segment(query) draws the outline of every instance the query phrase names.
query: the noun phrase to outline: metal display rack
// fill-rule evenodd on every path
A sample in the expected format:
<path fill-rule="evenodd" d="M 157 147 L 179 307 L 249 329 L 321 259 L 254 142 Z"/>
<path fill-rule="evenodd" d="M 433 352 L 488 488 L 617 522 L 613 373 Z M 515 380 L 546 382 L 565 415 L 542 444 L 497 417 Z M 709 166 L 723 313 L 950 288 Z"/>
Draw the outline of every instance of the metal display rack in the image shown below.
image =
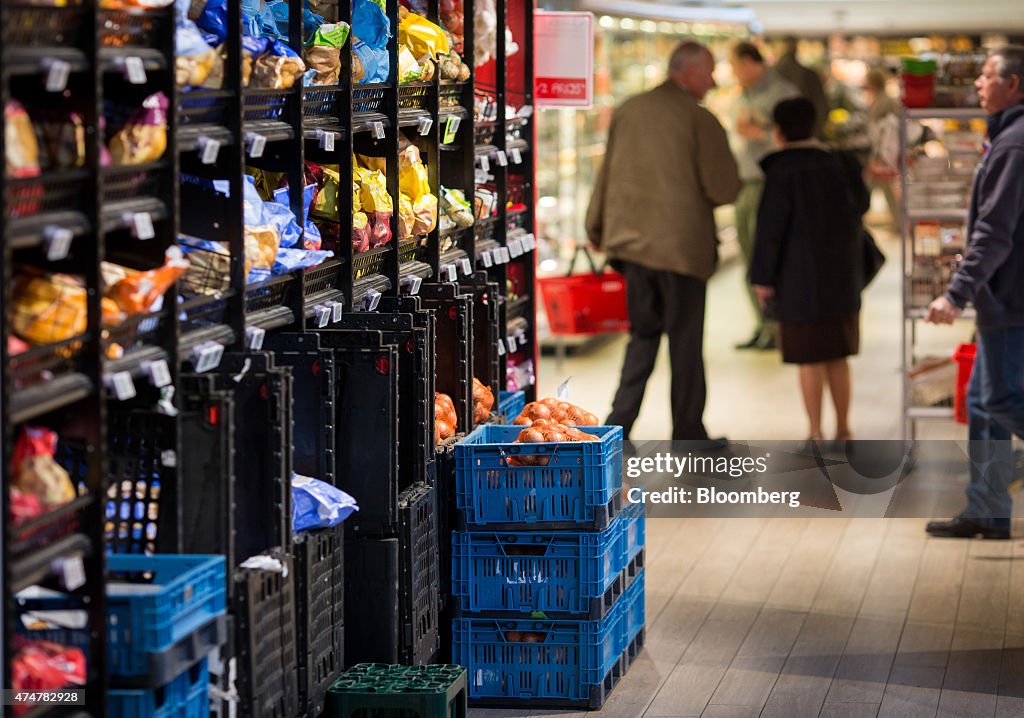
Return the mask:
<path fill-rule="evenodd" d="M 946 391 L 950 382 L 940 380 L 933 389 L 924 382 L 915 383 L 912 374 L 919 366 L 920 323 L 924 320 L 929 302 L 944 292 L 966 246 L 967 206 L 974 169 L 980 157 L 982 137 L 969 127 L 971 121 L 985 119 L 984 110 L 963 108 L 904 109 L 900 121 L 900 168 L 902 225 L 901 262 L 903 283 L 902 300 L 901 362 L 903 407 L 903 438 L 912 440 L 917 438 L 917 422 L 954 419 L 953 394 Z M 909 129 L 917 124 L 941 120 L 945 130 L 939 134 L 946 147 L 946 158 L 913 157 Z M 947 378 L 956 374 L 951 362 L 941 367 Z M 973 322 L 974 312 L 969 307 L 960 318 Z"/>
<path fill-rule="evenodd" d="M 16 593 L 34 584 L 59 590 L 77 600 L 89 616 L 87 715 L 106 714 L 105 552 L 166 553 L 200 550 L 184 497 L 203 488 L 184 484 L 216 478 L 230 497 L 233 460 L 245 443 L 224 444 L 239 422 L 209 422 L 234 404 L 223 378 L 222 356 L 261 350 L 268 332 L 305 333 L 376 326 L 348 319 L 351 313 L 394 313 L 405 295 L 420 295 L 422 309 L 442 314 L 463 336 L 420 349 L 425 371 L 456 367 L 443 381 L 468 403 L 460 433 L 472 431 L 471 380 L 476 375 L 497 394 L 506 389 L 511 357 L 522 375 L 528 366 L 527 400 L 533 400 L 538 352 L 535 323 L 532 1 L 498 1 L 498 27 L 510 26 L 521 50 L 506 58 L 505 33 L 497 33 L 496 60 L 473 70 L 470 80 L 398 83 L 398 0 L 388 0 L 390 75 L 378 85 L 352 83 L 352 39 L 342 47 L 339 84 L 267 89 L 244 87 L 241 0 L 227 2 L 227 34 L 222 85 L 215 89 L 181 88 L 175 84 L 175 8 L 114 10 L 81 0 L 54 8 L 17 0 L 0 0 L 0 101 L 19 100 L 33 116 L 38 110 L 78 114 L 82 153 L 69 168 L 44 166 L 36 177 L 0 176 L 0 269 L 3 281 L 0 321 L 0 416 L 5 480 L 19 433 L 26 426 L 45 426 L 60 435 L 57 457 L 76 483 L 79 498 L 16 527 L 9 509 L 8 480 L 1 493 L 4 686 L 10 686 L 21 611 Z M 391 243 L 354 255 L 350 237 L 352 194 L 337 192 L 339 235 L 332 260 L 247 285 L 243 223 L 243 184 L 250 167 L 288 176 L 287 203 L 302 225 L 306 161 L 337 167 L 344 187 L 356 152 L 385 158 L 388 192 L 398 208 L 400 135 L 420 148 L 433 193 L 460 188 L 473 206 L 479 186 L 494 191 L 494 210 L 467 229 L 445 229 L 400 241 L 398 212 L 391 215 Z M 228 252 L 216 291 L 197 294 L 179 280 L 157 310 L 111 325 L 103 323 L 103 261 L 138 270 L 155 269 L 182 235 L 222 243 Z M 13 278 L 27 270 L 79 276 L 84 331 L 64 341 L 16 349 Z M 112 135 L 143 100 L 159 91 L 168 99 L 166 149 L 158 160 L 110 167 L 102 158 Z M 430 484 L 437 476 L 429 446 L 419 446 L 415 464 L 403 464 L 403 490 L 415 479 Z M 180 468 L 198 437 L 222 458 L 199 473 Z M 303 0 L 289 0 L 288 46 L 303 54 Z M 408 434 L 432 445 L 433 405 L 429 398 Z M 464 59 L 474 65 L 473 1 L 465 0 Z M 328 21 L 352 21 L 352 0 L 338 0 Z M 358 441 L 358 427 L 335 426 L 328 439 Z M 53 707 L 33 710 L 30 715 L 80 714 L 80 709 Z M 439 23 L 439 0 L 428 0 L 427 18 Z M 493 98 L 493 115 L 480 117 L 481 97 Z M 5 154 L 6 117 L 0 130 L 0 154 Z"/>

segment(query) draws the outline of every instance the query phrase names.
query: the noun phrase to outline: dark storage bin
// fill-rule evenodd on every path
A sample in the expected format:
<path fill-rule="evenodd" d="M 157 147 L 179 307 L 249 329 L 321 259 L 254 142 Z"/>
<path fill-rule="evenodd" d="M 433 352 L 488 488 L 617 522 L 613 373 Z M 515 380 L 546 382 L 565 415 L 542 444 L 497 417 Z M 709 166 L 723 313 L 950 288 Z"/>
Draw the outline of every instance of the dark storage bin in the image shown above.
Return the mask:
<path fill-rule="evenodd" d="M 401 618 L 400 653 L 401 663 L 419 665 L 431 662 L 439 649 L 439 559 L 435 495 L 433 487 L 426 484 L 418 484 L 405 491 L 399 498 L 400 530 L 400 595 L 399 607 Z"/>
<path fill-rule="evenodd" d="M 348 665 L 363 662 L 393 664 L 399 662 L 399 538 L 369 539 L 356 538 L 345 540 L 345 659 Z"/>
<path fill-rule="evenodd" d="M 421 288 L 423 308 L 435 311 L 436 329 L 436 391 L 450 395 L 455 405 L 458 421 L 457 432 L 468 432 L 472 426 L 472 383 L 474 367 L 471 340 L 473 321 L 473 299 L 471 294 L 464 294 L 460 288 L 450 284 L 428 284 Z"/>
<path fill-rule="evenodd" d="M 298 650 L 298 685 L 300 714 L 317 717 L 322 713 L 327 689 L 344 668 L 344 526 L 339 525 L 328 529 L 298 532 L 293 545 L 295 566 L 296 598 L 296 627 Z"/>

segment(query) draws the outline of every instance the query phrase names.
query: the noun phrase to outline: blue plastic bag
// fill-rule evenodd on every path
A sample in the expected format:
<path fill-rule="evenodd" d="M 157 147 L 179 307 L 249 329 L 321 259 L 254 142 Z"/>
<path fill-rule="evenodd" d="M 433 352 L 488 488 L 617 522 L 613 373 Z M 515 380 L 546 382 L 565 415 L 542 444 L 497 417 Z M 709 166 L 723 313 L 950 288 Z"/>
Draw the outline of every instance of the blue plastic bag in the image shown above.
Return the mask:
<path fill-rule="evenodd" d="M 277 254 L 272 272 L 275 277 L 297 269 L 304 269 L 317 266 L 334 255 L 333 250 L 280 249 Z"/>
<path fill-rule="evenodd" d="M 357 84 L 383 83 L 387 81 L 390 68 L 390 58 L 386 48 L 374 48 L 361 40 L 353 44 L 352 51 L 358 56 L 364 67 L 364 75 Z"/>
<path fill-rule="evenodd" d="M 293 503 L 293 528 L 295 532 L 336 526 L 358 509 L 355 499 L 343 491 L 322 481 L 292 473 L 291 479 Z"/>
<path fill-rule="evenodd" d="M 388 18 L 380 6 L 368 0 L 355 0 L 353 6 L 352 33 L 369 46 L 376 49 L 386 48 L 388 40 L 392 35 Z"/>
<path fill-rule="evenodd" d="M 209 43 L 217 47 L 224 42 L 227 36 L 227 0 L 208 0 L 196 23 L 201 30 L 215 38 L 215 42 Z"/>

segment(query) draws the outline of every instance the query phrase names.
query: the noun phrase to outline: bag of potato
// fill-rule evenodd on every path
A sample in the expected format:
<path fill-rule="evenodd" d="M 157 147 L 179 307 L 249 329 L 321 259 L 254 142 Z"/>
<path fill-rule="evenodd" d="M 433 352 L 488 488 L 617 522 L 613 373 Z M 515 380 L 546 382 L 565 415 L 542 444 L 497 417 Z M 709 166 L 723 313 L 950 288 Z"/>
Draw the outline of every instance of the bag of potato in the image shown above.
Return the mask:
<path fill-rule="evenodd" d="M 355 211 L 353 215 L 352 240 L 353 253 L 359 253 L 368 250 L 370 246 L 371 234 L 371 228 L 368 217 L 363 211 Z"/>
<path fill-rule="evenodd" d="M 180 288 L 183 294 L 194 296 L 217 296 L 229 290 L 231 285 L 230 269 L 231 265 L 231 254 L 223 243 L 184 236 L 178 238 L 179 245 L 188 256 L 189 265 L 181 280 Z"/>
<path fill-rule="evenodd" d="M 124 314 L 128 316 L 152 311 L 155 304 L 189 268 L 189 261 L 177 245 L 166 249 L 164 265 L 156 269 L 140 272 L 133 272 L 108 288 L 105 293 L 106 297 L 112 300 Z"/>
<path fill-rule="evenodd" d="M 314 33 L 306 44 L 304 52 L 305 65 L 314 72 L 309 82 L 314 85 L 337 85 L 340 79 L 341 51 L 348 37 L 350 28 L 348 24 L 343 22 L 321 25 Z"/>
<path fill-rule="evenodd" d="M 114 136 L 110 141 L 109 150 L 114 165 L 131 165 L 147 163 L 160 159 L 166 150 L 167 142 L 167 111 L 169 107 L 169 100 L 161 91 L 147 97 L 140 108 L 131 115 L 127 122 Z"/>
<path fill-rule="evenodd" d="M 27 269 L 17 271 L 13 280 L 11 318 L 13 330 L 17 335 L 30 344 L 41 345 L 64 341 L 84 333 L 87 327 L 86 291 L 83 278 L 65 274 L 47 274 Z"/>
<path fill-rule="evenodd" d="M 399 233 L 399 239 L 403 240 L 413 236 L 413 231 L 416 221 L 413 202 L 405 193 L 401 193 L 399 204 L 399 221 L 398 225 Z"/>
<path fill-rule="evenodd" d="M 415 57 L 427 56 L 435 60 L 439 53 L 448 53 L 450 49 L 445 33 L 439 26 L 414 13 L 407 13 L 399 22 L 399 44 L 408 47 Z"/>
<path fill-rule="evenodd" d="M 25 426 L 16 441 L 12 463 L 13 486 L 24 493 L 33 495 L 49 506 L 60 505 L 76 499 L 76 491 L 67 471 L 54 460 L 58 438 L 55 432 L 46 428 Z"/>
<path fill-rule="evenodd" d="M 415 146 L 401 152 L 399 159 L 400 169 L 400 189 L 414 201 L 431 192 L 427 168 L 419 158 L 419 153 Z"/>
<path fill-rule="evenodd" d="M 413 203 L 413 209 L 415 221 L 411 232 L 415 235 L 428 234 L 434 230 L 437 224 L 438 214 L 438 202 L 437 197 L 432 194 L 425 194 Z"/>

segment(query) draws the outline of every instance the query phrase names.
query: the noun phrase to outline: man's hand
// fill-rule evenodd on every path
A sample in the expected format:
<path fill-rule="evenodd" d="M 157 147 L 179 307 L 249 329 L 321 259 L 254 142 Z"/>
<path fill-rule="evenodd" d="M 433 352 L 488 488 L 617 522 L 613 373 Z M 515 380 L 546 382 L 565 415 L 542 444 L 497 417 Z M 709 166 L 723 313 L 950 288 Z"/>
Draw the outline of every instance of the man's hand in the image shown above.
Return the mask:
<path fill-rule="evenodd" d="M 936 299 L 929 306 L 925 320 L 927 322 L 937 324 L 951 324 L 962 315 L 963 310 L 943 296 Z"/>
<path fill-rule="evenodd" d="M 763 311 L 767 308 L 768 300 L 775 295 L 775 288 L 771 286 L 761 285 L 753 285 L 753 289 L 757 297 L 760 306 Z"/>
<path fill-rule="evenodd" d="M 767 136 L 765 129 L 756 123 L 745 119 L 739 119 L 736 124 L 736 130 L 739 135 L 745 139 L 758 141 L 763 139 Z"/>

